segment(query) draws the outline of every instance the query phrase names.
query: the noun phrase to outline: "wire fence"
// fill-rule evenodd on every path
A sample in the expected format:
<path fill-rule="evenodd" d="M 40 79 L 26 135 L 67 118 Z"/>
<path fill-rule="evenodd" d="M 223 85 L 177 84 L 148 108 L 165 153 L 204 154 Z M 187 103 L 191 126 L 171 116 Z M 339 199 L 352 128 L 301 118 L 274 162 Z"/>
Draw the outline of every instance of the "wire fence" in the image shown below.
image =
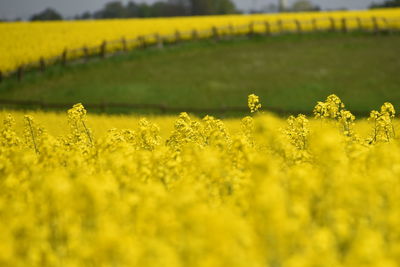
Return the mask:
<path fill-rule="evenodd" d="M 374 33 L 390 33 L 399 32 L 400 28 L 400 17 L 393 18 L 377 17 L 359 18 L 361 17 L 345 17 L 341 18 L 333 17 L 326 17 L 322 18 L 314 18 L 307 20 L 302 19 L 267 21 L 255 21 L 242 25 L 227 25 L 219 27 L 215 26 L 202 30 L 194 29 L 190 31 L 176 31 L 172 34 L 162 35 L 158 33 L 138 36 L 130 39 L 125 37 L 115 40 L 109 41 L 105 40 L 98 46 L 87 46 L 75 49 L 65 49 L 60 55 L 50 58 L 39 57 L 39 61 L 21 65 L 13 71 L 3 73 L 0 69 L 0 83 L 6 79 L 14 79 L 21 81 L 24 77 L 26 72 L 37 71 L 45 72 L 48 66 L 57 65 L 65 66 L 72 63 L 85 63 L 95 59 L 101 59 L 119 53 L 127 52 L 136 49 L 157 48 L 161 49 L 166 45 L 171 45 L 183 42 L 210 39 L 217 41 L 240 36 L 251 36 L 261 35 L 270 36 L 284 34 L 302 34 L 320 32 L 341 32 L 345 33 L 357 31 L 362 31 Z M 115 103 L 101 103 L 99 104 L 87 104 L 86 106 L 101 110 L 107 110 L 107 108 L 126 108 L 140 110 L 159 110 L 161 113 L 179 111 L 183 110 L 196 113 L 210 112 L 211 113 L 242 112 L 248 109 L 243 107 L 209 108 L 199 108 L 195 109 L 190 107 L 182 108 L 169 107 L 163 105 L 141 104 Z M 0 105 L 27 106 L 34 106 L 44 108 L 63 108 L 70 107 L 70 104 L 50 103 L 45 103 L 41 101 L 0 100 Z M 281 110 L 275 109 L 274 111 L 278 113 L 285 113 Z"/>

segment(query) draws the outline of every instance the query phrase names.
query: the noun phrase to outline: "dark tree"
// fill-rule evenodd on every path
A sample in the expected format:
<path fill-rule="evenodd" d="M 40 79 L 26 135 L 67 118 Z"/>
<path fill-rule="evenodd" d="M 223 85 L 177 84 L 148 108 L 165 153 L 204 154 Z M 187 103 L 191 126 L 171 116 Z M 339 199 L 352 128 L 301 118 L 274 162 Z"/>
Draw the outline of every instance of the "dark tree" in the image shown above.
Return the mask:
<path fill-rule="evenodd" d="M 212 14 L 211 9 L 212 11 L 212 0 L 190 0 L 191 14 L 194 15 L 199 15 Z"/>
<path fill-rule="evenodd" d="M 140 3 L 142 4 L 138 4 L 138 17 L 142 18 L 151 17 L 152 11 L 151 5 L 150 7 L 149 5 L 145 3 Z"/>
<path fill-rule="evenodd" d="M 382 3 L 378 4 L 377 3 L 373 3 L 370 7 L 371 8 L 387 8 L 396 7 L 400 7 L 400 0 L 389 0 Z"/>
<path fill-rule="evenodd" d="M 191 14 L 190 11 L 190 5 L 189 1 L 185 0 L 168 0 L 167 2 L 167 6 L 166 10 L 167 16 L 186 16 Z"/>
<path fill-rule="evenodd" d="M 224 14 L 228 14 L 237 13 L 236 8 L 234 4 L 231 0 L 188 0 L 190 1 L 191 13 L 193 15 L 205 15 Z"/>
<path fill-rule="evenodd" d="M 291 10 L 292 11 L 296 12 L 313 11 L 319 11 L 320 9 L 319 7 L 314 5 L 311 1 L 307 0 L 297 0 L 297 1 L 293 3 Z"/>
<path fill-rule="evenodd" d="M 127 6 L 126 7 L 126 15 L 129 19 L 130 18 L 138 17 L 139 11 L 139 6 L 134 2 L 128 2 Z"/>
<path fill-rule="evenodd" d="M 169 0 L 163 1 L 159 0 L 151 5 L 144 3 L 136 3 L 133 1 L 128 2 L 126 6 L 120 1 L 111 2 L 105 5 L 104 8 L 94 13 L 92 17 L 96 19 L 121 18 L 132 18 L 137 17 L 141 18 L 154 17 L 184 16 L 197 15 L 204 15 L 227 14 L 237 13 L 236 7 L 231 0 Z M 75 17 L 81 19 L 86 19 L 82 16 Z"/>
<path fill-rule="evenodd" d="M 90 12 L 88 11 L 84 12 L 81 16 L 81 19 L 90 19 L 92 16 Z"/>
<path fill-rule="evenodd" d="M 160 17 L 167 16 L 165 17 L 172 16 L 176 16 L 179 11 L 174 9 L 175 8 L 171 5 L 167 3 L 163 2 L 157 2 L 152 5 L 151 16 L 154 17 Z"/>
<path fill-rule="evenodd" d="M 229 14 L 236 13 L 236 8 L 234 4 L 231 0 L 218 0 L 220 1 L 215 1 L 215 4 L 216 14 Z"/>
<path fill-rule="evenodd" d="M 84 20 L 91 19 L 92 17 L 91 13 L 88 11 L 85 12 L 80 15 L 76 15 L 74 18 L 74 19 L 79 20 Z"/>
<path fill-rule="evenodd" d="M 44 21 L 59 20 L 63 20 L 63 17 L 55 10 L 51 8 L 48 8 L 37 14 L 35 14 L 29 19 L 32 21 Z"/>
<path fill-rule="evenodd" d="M 127 13 L 125 8 L 122 2 L 118 1 L 114 1 L 106 4 L 102 10 L 96 12 L 94 15 L 95 18 L 107 19 L 112 18 L 122 18 L 126 17 Z"/>

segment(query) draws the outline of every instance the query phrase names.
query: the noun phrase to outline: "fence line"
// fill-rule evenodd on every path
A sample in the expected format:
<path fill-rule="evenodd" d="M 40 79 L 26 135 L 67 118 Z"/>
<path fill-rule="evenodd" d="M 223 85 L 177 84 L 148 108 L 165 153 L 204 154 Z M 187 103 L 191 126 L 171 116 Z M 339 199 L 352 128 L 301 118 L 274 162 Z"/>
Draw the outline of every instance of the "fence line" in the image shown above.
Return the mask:
<path fill-rule="evenodd" d="M 86 103 L 85 107 L 90 109 L 94 109 L 105 112 L 107 110 L 113 108 L 125 108 L 135 110 L 156 110 L 163 114 L 167 113 L 180 112 L 184 111 L 194 113 L 216 113 L 239 112 L 247 112 L 249 108 L 245 107 L 233 107 L 211 108 L 180 107 L 175 107 L 159 104 L 144 104 L 122 103 L 111 103 L 103 102 L 101 103 Z M 50 103 L 42 101 L 0 99 L 0 105 L 21 106 L 27 106 L 32 107 L 45 108 L 68 109 L 72 107 L 75 103 Z M 276 110 L 280 112 L 283 112 L 283 110 Z"/>
<path fill-rule="evenodd" d="M 234 26 L 231 24 L 219 27 L 213 26 L 209 29 L 200 30 L 194 29 L 190 31 L 182 31 L 176 30 L 173 34 L 161 35 L 158 33 L 138 36 L 132 39 L 128 39 L 125 37 L 115 40 L 108 41 L 104 40 L 99 46 L 85 47 L 74 49 L 64 49 L 59 56 L 48 58 L 40 57 L 38 61 L 32 63 L 19 65 L 16 70 L 4 73 L 0 69 L 0 82 L 4 81 L 5 78 L 15 76 L 18 81 L 22 80 L 26 71 L 37 70 L 44 72 L 47 67 L 58 63 L 64 67 L 67 63 L 83 59 L 86 62 L 93 58 L 103 58 L 118 52 L 126 52 L 133 49 L 143 49 L 151 46 L 154 47 L 163 48 L 165 44 L 174 44 L 190 40 L 211 39 L 218 41 L 224 38 L 247 35 L 252 36 L 259 34 L 270 35 L 288 33 L 308 33 L 324 31 L 340 31 L 346 33 L 352 31 L 368 31 L 376 33 L 383 32 L 392 32 L 400 30 L 400 17 L 396 18 L 388 19 L 384 17 L 371 17 L 367 18 L 351 17 L 333 18 L 335 17 L 324 17 L 322 18 L 315 18 L 308 20 L 291 19 L 271 21 L 253 21 L 242 25 Z M 321 23 L 328 24 L 321 27 Z M 352 27 L 352 23 L 356 25 Z"/>
<path fill-rule="evenodd" d="M 208 114 L 210 115 L 215 114 L 238 113 L 243 113 L 241 114 L 249 113 L 249 108 L 242 106 L 219 107 L 211 108 L 187 107 L 176 107 L 160 104 L 146 104 L 124 103 L 116 103 L 118 102 L 111 103 L 103 102 L 101 103 L 84 103 L 85 108 L 105 112 L 110 109 L 121 109 L 138 110 L 157 111 L 162 114 L 167 114 L 185 112 L 197 114 Z M 67 110 L 77 103 L 50 103 L 42 101 L 18 100 L 0 99 L 0 105 L 4 107 L 7 106 L 14 106 L 45 109 L 50 109 Z M 290 111 L 275 107 L 267 107 L 266 110 L 279 115 L 296 114 L 312 115 L 312 112 L 308 110 L 292 110 Z M 368 116 L 369 112 L 352 111 L 353 114 L 357 116 Z"/>

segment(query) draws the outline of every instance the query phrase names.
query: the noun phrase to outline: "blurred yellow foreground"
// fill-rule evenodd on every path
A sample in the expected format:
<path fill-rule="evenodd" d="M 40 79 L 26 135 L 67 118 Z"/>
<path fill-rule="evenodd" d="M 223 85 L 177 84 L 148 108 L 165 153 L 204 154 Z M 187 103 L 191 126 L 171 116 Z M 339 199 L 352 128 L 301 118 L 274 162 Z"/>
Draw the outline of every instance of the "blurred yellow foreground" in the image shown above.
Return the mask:
<path fill-rule="evenodd" d="M 396 132 L 395 112 L 391 104 L 385 103 L 379 111 L 372 112 L 369 121 L 357 122 L 336 96 L 330 96 L 326 101 L 318 103 L 314 111 L 316 119 L 310 120 L 302 115 L 289 117 L 287 121 L 261 112 L 258 97 L 251 96 L 248 103 L 253 115 L 239 120 L 222 121 L 211 117 L 197 119 L 183 113 L 177 117 L 140 119 L 128 116 L 123 117 L 87 116 L 83 105 L 77 104 L 65 114 L 36 113 L 22 117 L 21 113 L 1 113 L 4 122 L 0 132 L 0 266 L 167 266 L 216 266 L 285 266 L 396 266 L 400 260 L 400 179 L 400 145 Z"/>

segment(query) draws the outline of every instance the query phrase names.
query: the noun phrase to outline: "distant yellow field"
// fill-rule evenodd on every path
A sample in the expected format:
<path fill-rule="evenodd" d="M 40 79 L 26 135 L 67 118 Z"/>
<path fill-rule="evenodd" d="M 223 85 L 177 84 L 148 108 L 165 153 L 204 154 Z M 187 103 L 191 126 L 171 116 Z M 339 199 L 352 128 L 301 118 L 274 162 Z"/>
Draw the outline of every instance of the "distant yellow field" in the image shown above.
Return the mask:
<path fill-rule="evenodd" d="M 299 13 L 293 13 L 266 15 L 238 15 L 216 16 L 139 19 L 128 19 L 85 21 L 41 22 L 24 22 L 0 23 L 0 33 L 2 37 L 0 44 L 0 70 L 4 72 L 12 71 L 21 65 L 36 62 L 42 57 L 49 58 L 60 55 L 64 49 L 73 49 L 85 46 L 91 47 L 100 45 L 105 40 L 110 41 L 122 38 L 131 39 L 144 35 L 158 33 L 163 35 L 172 34 L 177 30 L 189 33 L 192 29 L 202 30 L 209 29 L 214 26 L 218 27 L 230 25 L 237 26 L 236 31 L 245 33 L 249 29 L 238 27 L 254 22 L 275 22 L 279 20 L 287 21 L 296 19 L 302 23 L 303 30 L 311 30 L 313 26 L 309 21 L 314 18 L 320 19 L 315 26 L 319 29 L 326 29 L 331 26 L 330 18 L 334 18 L 339 28 L 342 17 L 350 19 L 348 27 L 353 28 L 357 27 L 359 22 L 355 18 L 361 18 L 364 27 L 373 28 L 370 18 L 375 17 L 379 18 L 379 24 L 391 23 L 391 26 L 400 28 L 400 20 L 395 21 L 392 19 L 400 17 L 400 8 L 379 10 L 327 12 Z M 284 30 L 296 29 L 295 22 L 284 23 Z M 265 27 L 261 24 L 255 27 L 255 31 L 263 31 Z M 272 26 L 271 31 L 278 31 L 277 26 Z M 190 38 L 189 34 L 181 36 L 183 38 Z"/>

